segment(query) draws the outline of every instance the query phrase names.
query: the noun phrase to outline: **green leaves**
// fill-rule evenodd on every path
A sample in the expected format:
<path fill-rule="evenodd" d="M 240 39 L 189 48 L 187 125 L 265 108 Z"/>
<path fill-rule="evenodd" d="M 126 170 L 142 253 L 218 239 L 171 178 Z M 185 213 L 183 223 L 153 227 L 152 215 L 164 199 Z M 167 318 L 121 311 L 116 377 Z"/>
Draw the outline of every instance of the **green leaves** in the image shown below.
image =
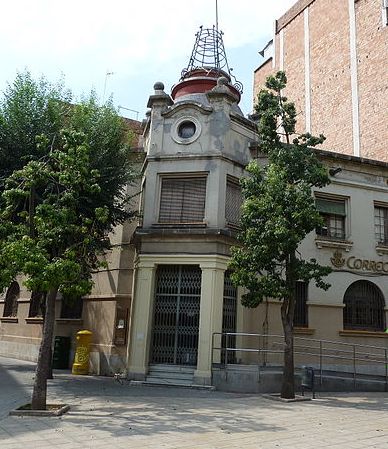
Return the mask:
<path fill-rule="evenodd" d="M 258 121 L 260 148 L 268 157 L 268 164 L 264 167 L 253 161 L 247 167 L 248 177 L 241 181 L 244 202 L 242 207 L 241 228 L 239 239 L 241 246 L 233 249 L 230 266 L 233 271 L 232 278 L 236 284 L 245 286 L 249 291 L 243 298 L 243 304 L 249 307 L 255 307 L 266 297 L 284 299 L 294 295 L 294 285 L 297 280 L 309 281 L 313 279 L 318 287 L 326 289 L 328 285 L 321 279 L 331 272 L 329 268 L 320 266 L 315 260 L 305 261 L 298 252 L 298 248 L 303 239 L 321 223 L 321 217 L 316 209 L 312 192 L 312 187 L 324 187 L 329 181 L 327 170 L 318 159 L 312 147 L 323 142 L 324 136 L 314 137 L 309 134 L 295 135 L 296 114 L 295 106 L 282 95 L 282 90 L 286 88 L 287 79 L 283 72 L 278 72 L 275 76 L 269 77 L 266 84 L 268 89 L 260 92 L 256 109 Z"/>
<path fill-rule="evenodd" d="M 94 94 L 78 105 L 70 105 L 70 96 L 61 85 L 54 86 L 42 80 L 35 82 L 27 72 L 18 76 L 13 85 L 8 88 L 0 105 L 0 154 L 5 157 L 0 162 L 0 290 L 8 285 L 19 273 L 26 277 L 25 283 L 29 289 L 39 291 L 60 290 L 68 295 L 79 297 L 89 292 L 92 285 L 90 273 L 101 265 L 98 258 L 109 246 L 108 233 L 118 224 L 133 217 L 134 213 L 128 207 L 129 198 L 126 192 L 127 183 L 134 179 L 135 175 L 130 164 L 128 134 L 121 119 L 110 103 L 100 107 Z"/>

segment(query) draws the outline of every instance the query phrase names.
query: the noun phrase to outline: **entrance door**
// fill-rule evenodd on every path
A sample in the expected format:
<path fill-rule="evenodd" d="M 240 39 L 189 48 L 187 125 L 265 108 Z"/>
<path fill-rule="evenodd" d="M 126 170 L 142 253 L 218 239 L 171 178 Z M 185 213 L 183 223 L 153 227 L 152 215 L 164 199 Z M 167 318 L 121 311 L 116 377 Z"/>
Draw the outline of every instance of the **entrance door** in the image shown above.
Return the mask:
<path fill-rule="evenodd" d="M 198 266 L 182 265 L 163 265 L 158 267 L 156 277 L 156 285 L 153 328 L 152 333 L 151 363 L 170 364 L 196 366 L 197 362 L 199 326 L 200 303 L 201 289 L 201 270 Z"/>

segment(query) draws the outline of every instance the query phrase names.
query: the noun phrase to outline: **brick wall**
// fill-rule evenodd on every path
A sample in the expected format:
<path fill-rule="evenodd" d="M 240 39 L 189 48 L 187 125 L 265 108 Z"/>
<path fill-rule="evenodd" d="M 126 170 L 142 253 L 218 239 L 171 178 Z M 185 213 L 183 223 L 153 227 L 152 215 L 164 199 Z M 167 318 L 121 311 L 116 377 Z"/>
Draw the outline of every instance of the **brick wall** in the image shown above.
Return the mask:
<path fill-rule="evenodd" d="M 295 103 L 298 115 L 297 120 L 297 125 L 296 132 L 301 133 L 306 132 L 305 109 L 305 63 L 304 40 L 304 16 L 300 13 L 284 30 L 284 66 L 288 80 L 287 87 L 284 93 L 289 99 Z"/>
<path fill-rule="evenodd" d="M 388 27 L 382 27 L 381 10 L 381 2 L 373 0 L 359 0 L 356 4 L 357 44 L 360 121 L 360 131 L 361 153 L 363 157 L 388 161 L 388 60 Z"/>
<path fill-rule="evenodd" d="M 257 96 L 260 90 L 264 88 L 265 88 L 265 82 L 268 76 L 273 73 L 272 63 L 274 59 L 270 58 L 261 66 L 256 70 L 254 78 L 253 95 L 253 103 L 256 103 Z"/>
<path fill-rule="evenodd" d="M 323 133 L 328 137 L 322 148 L 329 150 L 352 155 L 357 135 L 353 136 L 353 118 L 356 118 L 354 106 L 359 105 L 359 121 L 355 121 L 355 131 L 359 125 L 360 147 L 360 155 L 363 157 L 388 161 L 387 129 L 388 117 L 388 65 L 386 61 L 388 53 L 388 27 L 382 27 L 381 0 L 355 0 L 357 70 L 352 74 L 349 5 L 347 0 L 299 0 L 290 10 L 277 21 L 275 41 L 276 67 L 266 64 L 255 71 L 254 96 L 269 73 L 280 69 L 280 34 L 284 34 L 284 66 L 289 82 L 286 94 L 296 105 L 299 115 L 298 131 L 305 131 L 305 88 L 304 11 L 308 8 L 309 29 L 310 71 L 309 70 L 311 105 L 311 131 L 315 134 Z M 352 103 L 352 75 L 358 89 L 358 97 Z"/>
<path fill-rule="evenodd" d="M 348 2 L 344 0 L 325 0 L 314 2 L 309 9 L 311 88 L 311 116 L 312 134 L 318 134 L 323 133 L 327 139 L 323 145 L 323 149 L 349 154 L 353 154 L 352 115 L 350 65 L 349 24 Z"/>

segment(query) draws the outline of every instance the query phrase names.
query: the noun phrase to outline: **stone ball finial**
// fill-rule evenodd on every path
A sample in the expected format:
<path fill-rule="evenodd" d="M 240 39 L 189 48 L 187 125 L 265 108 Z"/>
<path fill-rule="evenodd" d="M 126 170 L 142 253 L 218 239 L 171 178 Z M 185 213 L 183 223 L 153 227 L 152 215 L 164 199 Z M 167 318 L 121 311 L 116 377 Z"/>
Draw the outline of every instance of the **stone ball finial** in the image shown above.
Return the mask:
<path fill-rule="evenodd" d="M 156 82 L 153 87 L 154 87 L 155 92 L 156 91 L 163 91 L 165 86 L 164 85 L 162 82 Z"/>
<path fill-rule="evenodd" d="M 229 81 L 226 77 L 222 76 L 217 79 L 217 83 L 218 87 L 224 86 L 228 85 Z"/>

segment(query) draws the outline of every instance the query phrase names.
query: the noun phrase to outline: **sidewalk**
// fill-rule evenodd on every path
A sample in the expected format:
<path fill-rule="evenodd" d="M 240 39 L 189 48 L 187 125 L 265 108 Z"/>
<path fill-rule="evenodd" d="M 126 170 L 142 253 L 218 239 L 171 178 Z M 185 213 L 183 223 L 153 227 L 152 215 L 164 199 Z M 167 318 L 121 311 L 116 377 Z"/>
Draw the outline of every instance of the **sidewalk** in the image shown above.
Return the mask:
<path fill-rule="evenodd" d="M 71 404 L 71 411 L 59 418 L 41 418 L 9 417 L 7 411 L 29 401 L 33 376 L 34 364 L 0 357 L 0 449 L 43 449 L 57 447 L 61 449 L 115 448 L 154 449 L 273 449 L 304 449 L 327 448 L 362 449 L 369 448 L 388 449 L 388 394 L 375 393 L 359 394 L 321 394 L 317 401 L 283 404 L 259 396 L 166 388 L 130 387 L 126 381 L 123 386 L 111 378 L 74 376 L 60 373 L 49 384 L 49 402 L 62 402 Z"/>

